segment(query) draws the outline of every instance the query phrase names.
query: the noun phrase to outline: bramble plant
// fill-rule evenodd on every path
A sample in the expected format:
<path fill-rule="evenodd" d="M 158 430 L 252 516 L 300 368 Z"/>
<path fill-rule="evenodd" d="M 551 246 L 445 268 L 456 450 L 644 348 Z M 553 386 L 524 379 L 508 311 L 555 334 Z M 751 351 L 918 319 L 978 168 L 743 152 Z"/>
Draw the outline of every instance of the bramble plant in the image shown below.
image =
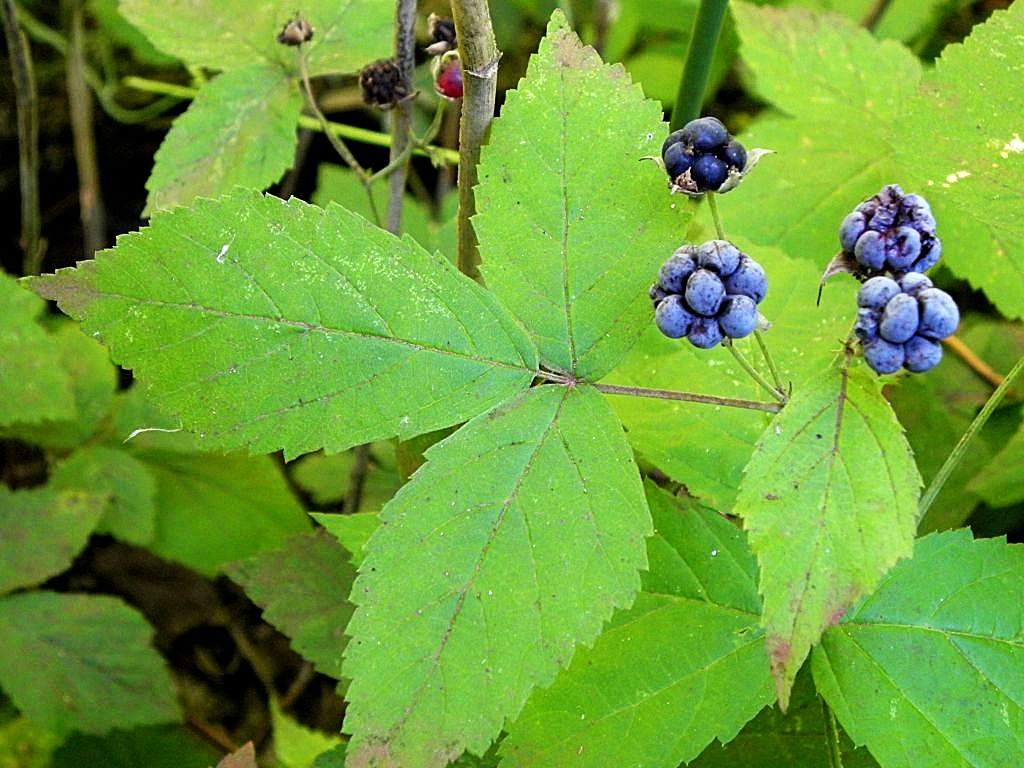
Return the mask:
<path fill-rule="evenodd" d="M 19 728 L 38 728 L 57 765 L 115 753 L 200 767 L 216 761 L 167 725 L 194 716 L 187 671 L 165 665 L 182 643 L 153 645 L 146 615 L 81 578 L 81 553 L 101 535 L 241 588 L 314 673 L 331 679 L 345 705 L 340 735 L 304 728 L 274 665 L 258 666 L 276 757 L 237 743 L 200 719 L 197 729 L 227 752 L 222 767 L 328 768 L 777 766 L 987 768 L 1024 765 L 1024 548 L 1010 542 L 1024 497 L 1020 374 L 1024 359 L 1024 143 L 1021 139 L 1024 4 L 996 11 L 926 68 L 921 58 L 952 3 L 854 3 L 868 30 L 810 0 L 785 8 L 719 0 L 685 3 L 690 42 L 671 122 L 620 64 L 607 64 L 594 46 L 628 53 L 603 2 L 586 25 L 555 9 L 530 63 L 492 121 L 501 59 L 483 0 L 452 0 L 452 19 L 431 15 L 421 77 L 412 58 L 417 3 L 317 0 L 304 3 L 120 0 L 120 24 L 191 69 L 193 86 L 129 78 L 141 90 L 195 97 L 163 139 L 147 184 L 146 225 L 76 266 L 0 282 L 0 436 L 39 448 L 45 467 L 38 487 L 0 488 L 0 686 Z M 313 202 L 266 193 L 294 163 L 297 129 L 322 132 L 347 168 L 325 168 Z M 390 136 L 328 120 L 316 84 L 337 73 L 355 75 L 364 102 L 387 115 Z M 411 157 L 458 164 L 458 188 L 431 213 L 407 192 Z M 766 105 L 753 119 L 739 110 L 699 116 L 738 48 L 743 64 L 733 83 Z M 375 172 L 349 142 L 387 144 L 390 154 Z M 436 143 L 461 100 L 458 153 Z M 622 31 L 658 24 L 623 2 Z M 121 390 L 107 356 L 136 382 Z M 78 323 L 44 314 L 45 298 Z M 244 650 L 252 638 L 236 630 L 227 635 Z M 26 31 L 42 27 L 19 7 Z"/>

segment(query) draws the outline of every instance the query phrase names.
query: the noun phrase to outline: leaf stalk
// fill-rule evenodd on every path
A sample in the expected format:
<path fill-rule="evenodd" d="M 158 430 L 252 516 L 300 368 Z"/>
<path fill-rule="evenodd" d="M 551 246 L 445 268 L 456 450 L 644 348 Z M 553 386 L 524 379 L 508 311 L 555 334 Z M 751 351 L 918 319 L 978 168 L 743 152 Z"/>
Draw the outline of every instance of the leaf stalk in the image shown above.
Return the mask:
<path fill-rule="evenodd" d="M 709 77 L 712 61 L 728 4 L 728 0 L 701 0 L 695 21 L 671 118 L 671 130 L 677 130 L 690 121 L 699 117 Z"/>

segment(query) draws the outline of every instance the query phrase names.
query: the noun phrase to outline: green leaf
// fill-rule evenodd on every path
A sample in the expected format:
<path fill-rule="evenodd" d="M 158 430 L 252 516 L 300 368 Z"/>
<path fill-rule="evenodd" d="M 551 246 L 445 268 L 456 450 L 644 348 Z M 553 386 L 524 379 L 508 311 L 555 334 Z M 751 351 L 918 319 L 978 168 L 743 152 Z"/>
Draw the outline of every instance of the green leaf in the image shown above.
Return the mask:
<path fill-rule="evenodd" d="M 215 69 L 231 69 L 253 64 L 297 66 L 297 50 L 277 43 L 276 36 L 297 11 L 296 4 L 290 0 L 271 0 L 254 4 L 246 0 L 120 0 L 119 11 L 160 49 L 193 65 Z M 354 72 L 374 59 L 389 55 L 393 41 L 393 8 L 379 0 L 307 0 L 301 7 L 301 14 L 313 27 L 314 37 L 304 47 L 311 76 L 333 72 Z"/>
<path fill-rule="evenodd" d="M 620 66 L 605 66 L 592 48 L 584 47 L 557 12 L 517 91 L 510 91 L 482 156 L 475 222 L 487 285 L 518 316 L 533 336 L 546 366 L 593 380 L 608 372 L 633 345 L 650 320 L 650 301 L 645 292 L 662 261 L 676 247 L 689 215 L 689 207 L 671 202 L 662 171 L 652 162 L 638 162 L 644 155 L 657 155 L 666 133 L 658 104 L 645 99 Z"/>
<path fill-rule="evenodd" d="M 811 647 L 829 625 L 836 623 L 853 602 L 874 588 L 881 577 L 898 559 L 910 555 L 915 528 L 920 479 L 901 427 L 881 393 L 877 377 L 862 366 L 849 369 L 849 355 L 826 374 L 815 377 L 800 387 L 763 435 L 745 472 L 734 511 L 742 517 L 761 568 L 760 591 L 764 598 L 763 624 L 781 706 L 786 707 L 791 685 Z"/>
<path fill-rule="evenodd" d="M 825 635 L 812 660 L 815 683 L 856 743 L 866 745 L 885 768 L 994 768 L 1024 763 L 1024 636 L 1024 548 L 993 539 L 973 541 L 968 530 L 927 536 L 916 543 L 913 559 L 896 565 L 874 594 L 866 599 Z"/>
<path fill-rule="evenodd" d="M 755 583 L 756 565 L 740 530 L 713 511 L 692 504 L 683 510 L 668 494 L 649 485 L 647 495 L 657 534 L 648 541 L 649 573 L 645 574 L 643 591 L 630 611 L 619 612 L 590 649 L 580 649 L 569 666 L 550 687 L 534 693 L 501 746 L 502 768 L 631 765 L 649 768 L 673 768 L 696 757 L 715 738 L 728 742 L 774 696 L 759 618 L 760 606 Z"/>
<path fill-rule="evenodd" d="M 142 33 L 122 16 L 118 9 L 118 0 L 88 0 L 87 6 L 90 14 L 97 22 L 103 34 L 116 44 L 130 49 L 138 61 L 157 67 L 169 67 L 178 64 L 177 58 L 165 54 L 156 49 Z"/>
<path fill-rule="evenodd" d="M 1001 451 L 983 467 L 970 483 L 971 490 L 975 492 L 989 505 L 995 507 L 1006 507 L 1024 501 L 1024 426 L 1013 435 Z"/>
<path fill-rule="evenodd" d="M 355 452 L 349 451 L 344 453 L 328 455 L 318 453 L 305 456 L 293 467 L 292 475 L 296 483 L 309 493 L 315 503 L 319 505 L 336 504 L 344 500 L 349 487 L 350 474 L 355 463 Z M 384 441 L 373 444 L 361 496 L 361 508 L 375 510 L 381 507 L 395 494 L 402 484 L 398 474 L 393 441 Z"/>
<path fill-rule="evenodd" d="M 229 192 L 236 186 L 263 190 L 278 181 L 294 160 L 297 122 L 302 106 L 302 98 L 297 84 L 277 68 L 257 64 L 222 74 L 203 86 L 184 114 L 176 119 L 156 154 L 154 168 L 146 184 L 149 193 L 144 215 L 190 202 L 197 196 L 212 197 Z"/>
<path fill-rule="evenodd" d="M 352 514 L 337 514 L 311 513 L 311 516 L 339 541 L 349 554 L 350 561 L 357 567 L 361 564 L 364 558 L 366 545 L 370 538 L 380 525 L 380 520 L 378 512 L 367 512 Z"/>
<path fill-rule="evenodd" d="M 931 201 L 943 241 L 944 261 L 955 273 L 983 291 L 1007 317 L 1024 318 L 1024 191 L 1024 139 L 1019 117 L 1024 110 L 1024 92 L 1014 84 L 1024 73 L 1024 8 L 1019 3 L 1005 11 L 997 11 L 961 45 L 947 46 L 934 68 L 925 75 L 918 98 L 910 103 L 899 121 L 894 121 L 894 145 L 903 175 Z"/>
<path fill-rule="evenodd" d="M 913 41 L 925 42 L 934 34 L 946 15 L 957 9 L 970 6 L 972 0 L 916 0 L 912 2 L 900 2 L 888 3 L 872 32 L 879 38 L 901 40 L 909 43 Z M 842 14 L 854 22 L 861 22 L 868 17 L 876 4 L 876 0 L 798 0 L 791 4 L 817 10 L 829 11 Z"/>
<path fill-rule="evenodd" d="M 118 383 L 118 372 L 111 362 L 106 349 L 98 342 L 82 333 L 75 323 L 64 320 L 49 335 L 49 344 L 55 344 L 60 356 L 58 365 L 70 380 L 70 388 L 66 391 L 57 388 L 51 397 L 63 399 L 61 407 L 70 416 L 33 423 L 23 423 L 21 419 L 1 432 L 5 435 L 47 448 L 65 451 L 84 443 L 96 430 L 100 423 L 110 410 Z"/>
<path fill-rule="evenodd" d="M 345 761 L 347 749 L 347 744 L 342 743 L 318 755 L 312 764 L 312 768 L 345 768 Z"/>
<path fill-rule="evenodd" d="M 371 540 L 351 597 L 358 607 L 348 630 L 353 639 L 346 648 L 345 676 L 352 679 L 344 729 L 351 734 L 349 766 L 442 766 L 464 752 L 481 755 L 506 719 L 516 715 L 533 687 L 547 685 L 570 659 L 577 644 L 592 642 L 614 609 L 630 604 L 639 585 L 638 569 L 646 565 L 644 538 L 651 528 L 638 473 L 618 422 L 600 395 L 589 387 L 542 386 L 529 390 L 470 423 L 426 452 L 428 461 L 381 512 L 382 525 Z"/>
<path fill-rule="evenodd" d="M 86 544 L 102 513 L 107 500 L 104 495 L 82 491 L 63 491 L 50 488 L 38 488 L 12 492 L 0 484 L 0 594 L 39 583 L 67 569 Z"/>
<path fill-rule="evenodd" d="M 284 768 L 310 768 L 325 751 L 334 749 L 342 744 L 339 736 L 332 736 L 307 728 L 282 712 L 276 702 L 272 702 L 271 706 L 274 740 L 274 748 L 276 756 Z"/>
<path fill-rule="evenodd" d="M 53 768 L 209 768 L 219 759 L 220 753 L 205 742 L 178 726 L 145 726 L 126 731 L 116 730 L 105 736 L 99 736 L 75 733 L 54 754 Z"/>
<path fill-rule="evenodd" d="M 495 299 L 440 257 L 430 256 L 410 238 L 399 239 L 335 205 L 326 209 L 240 190 L 226 198 L 196 201 L 192 207 L 155 216 L 150 226 L 76 269 L 33 280 L 35 289 L 81 320 L 87 331 L 100 334 L 116 361 L 134 370 L 154 402 L 200 436 L 205 447 L 268 452 L 283 448 L 288 458 L 323 447 L 331 452 L 394 435 L 405 437 L 454 424 L 480 413 L 529 384 L 536 362 L 527 337 Z"/>
<path fill-rule="evenodd" d="M 163 661 L 150 645 L 152 631 L 141 615 L 117 599 L 98 595 L 75 595 L 38 591 L 6 596 L 0 602 L 0 683 L 21 711 L 33 721 L 60 734 L 75 730 L 102 734 L 112 729 L 163 723 L 179 719 L 173 686 Z"/>
<path fill-rule="evenodd" d="M 342 597 L 348 594 L 355 576 L 355 571 L 341 546 L 327 532 L 319 531 L 292 538 L 280 549 L 265 552 L 230 565 L 225 569 L 228 576 L 241 585 L 252 600 L 264 610 L 263 618 L 290 638 L 294 649 L 304 658 L 312 662 L 318 670 L 337 679 L 341 678 L 342 651 L 347 641 L 344 633 L 354 608 Z"/>
<path fill-rule="evenodd" d="M 53 751 L 61 744 L 59 736 L 33 723 L 25 717 L 17 717 L 0 725 L 0 768 L 51 768 L 51 758 Z"/>
<path fill-rule="evenodd" d="M 838 248 L 838 223 L 858 202 L 892 181 L 927 197 L 937 217 L 946 264 L 959 276 L 984 290 L 1006 316 L 1024 317 L 1024 227 L 1018 213 L 1024 194 L 1024 146 L 1016 119 L 1024 105 L 1020 91 L 1004 84 L 1013 80 L 1007 64 L 1024 58 L 1024 10 L 1017 6 L 995 14 L 962 45 L 948 46 L 936 67 L 922 76 L 911 54 L 893 42 L 879 42 L 838 16 L 812 14 L 801 9 L 780 10 L 735 3 L 734 9 L 742 42 L 741 54 L 755 77 L 760 93 L 797 120 L 763 117 L 742 138 L 747 144 L 775 148 L 786 165 L 772 174 L 760 170 L 744 181 L 744 194 L 724 196 L 721 207 L 728 221 L 743 220 L 745 233 L 756 242 L 780 246 L 824 265 Z"/>
<path fill-rule="evenodd" d="M 136 453 L 157 480 L 157 534 L 148 548 L 158 555 L 183 563 L 204 574 L 212 576 L 225 564 L 281 545 L 291 537 L 309 530 L 308 519 L 274 461 L 269 457 L 224 456 L 154 450 Z"/>
<path fill-rule="evenodd" d="M 33 423 L 48 419 L 70 419 L 75 417 L 74 403 L 71 393 L 71 382 L 61 365 L 61 348 L 34 320 L 46 306 L 33 297 L 13 279 L 0 271 L 0 428 L 16 423 Z"/>
<path fill-rule="evenodd" d="M 688 764 L 690 768 L 835 768 L 830 757 L 822 706 L 814 688 L 809 671 L 798 675 L 787 712 L 783 714 L 775 705 L 765 709 L 726 745 L 715 743 L 709 746 L 698 759 Z M 840 731 L 841 768 L 879 768 L 867 750 L 854 748 L 848 737 Z"/>
<path fill-rule="evenodd" d="M 442 203 L 442 218 L 435 221 L 428 207 L 413 195 L 405 194 L 403 204 L 402 231 L 409 234 L 428 251 L 441 253 L 450 260 L 454 260 L 456 250 L 455 227 L 455 213 L 456 195 L 450 193 Z M 324 163 L 319 166 L 317 186 L 311 202 L 324 207 L 333 201 L 373 222 L 373 214 L 364 186 L 351 170 L 341 166 Z M 389 192 L 387 184 L 378 183 L 370 187 L 377 209 L 383 216 L 387 209 Z"/>
<path fill-rule="evenodd" d="M 51 484 L 56 488 L 88 491 L 106 496 L 108 500 L 103 509 L 102 516 L 96 528 L 97 532 L 108 533 L 121 540 L 138 545 L 146 545 L 153 540 L 155 533 L 155 509 L 156 481 L 145 465 L 125 451 L 98 445 L 89 445 L 78 450 L 54 469 L 51 478 Z"/>
<path fill-rule="evenodd" d="M 755 443 L 770 421 L 769 414 L 733 408 L 633 397 L 615 397 L 611 403 L 627 428 L 630 442 L 638 452 L 664 472 L 719 509 L 732 509 L 743 469 L 753 452 Z M 760 309 L 774 325 L 763 336 L 786 382 L 802 382 L 820 373 L 830 362 L 851 325 L 856 310 L 852 284 L 835 281 L 826 286 L 821 306 L 816 306 L 818 272 L 807 261 L 790 259 L 776 249 L 750 248 L 736 240 L 766 270 L 770 289 Z M 684 341 L 665 339 L 649 318 L 650 329 L 608 380 L 617 384 L 691 392 L 765 401 L 770 397 L 752 381 L 725 350 L 699 350 Z M 754 339 L 739 340 L 735 345 L 756 368 L 771 378 Z"/>

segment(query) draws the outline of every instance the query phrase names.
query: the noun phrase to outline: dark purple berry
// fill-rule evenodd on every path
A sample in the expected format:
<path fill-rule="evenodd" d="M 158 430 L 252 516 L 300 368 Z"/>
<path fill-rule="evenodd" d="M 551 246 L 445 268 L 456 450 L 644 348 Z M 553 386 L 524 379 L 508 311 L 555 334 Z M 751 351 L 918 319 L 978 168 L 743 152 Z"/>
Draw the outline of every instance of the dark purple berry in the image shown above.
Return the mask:
<path fill-rule="evenodd" d="M 655 321 L 660 331 L 669 338 L 681 338 L 687 335 L 690 331 L 694 317 L 684 304 L 681 296 L 673 294 L 666 297 L 659 303 L 655 312 Z"/>
<path fill-rule="evenodd" d="M 660 302 L 670 294 L 662 288 L 659 284 L 656 283 L 651 286 L 648 292 L 654 306 L 656 309 Z"/>
<path fill-rule="evenodd" d="M 681 134 L 682 141 L 698 152 L 705 152 L 714 150 L 729 142 L 729 135 L 727 129 L 716 117 L 702 117 L 689 122 L 683 128 Z"/>
<path fill-rule="evenodd" d="M 926 271 L 935 265 L 941 257 L 942 251 L 941 240 L 937 237 L 932 237 L 929 242 L 922 243 L 922 256 L 913 266 L 914 272 L 922 272 Z"/>
<path fill-rule="evenodd" d="M 735 272 L 739 265 L 742 253 L 730 242 L 723 240 L 711 240 L 701 245 L 697 252 L 699 266 L 717 274 L 721 277 L 727 277 Z"/>
<path fill-rule="evenodd" d="M 905 358 L 904 348 L 902 344 L 893 344 L 882 339 L 878 338 L 864 345 L 863 349 L 865 361 L 875 371 L 880 374 L 889 374 L 898 371 L 903 365 Z"/>
<path fill-rule="evenodd" d="M 448 53 L 440 61 L 435 78 L 435 89 L 438 94 L 449 100 L 457 100 L 463 98 L 463 82 L 461 66 L 461 61 L 456 53 Z"/>
<path fill-rule="evenodd" d="M 887 303 L 882 313 L 879 323 L 879 335 L 884 339 L 895 344 L 901 344 L 909 340 L 918 331 L 919 317 L 918 301 L 914 297 L 904 293 L 900 293 Z"/>
<path fill-rule="evenodd" d="M 683 138 L 683 130 L 681 129 L 670 133 L 663 143 L 661 150 L 662 156 L 664 156 L 670 146 L 681 142 Z"/>
<path fill-rule="evenodd" d="M 768 287 L 766 275 L 762 267 L 755 261 L 746 256 L 742 256 L 736 270 L 725 279 L 724 283 L 727 291 L 730 295 L 739 294 L 749 296 L 757 305 L 763 300 L 767 292 Z"/>
<path fill-rule="evenodd" d="M 682 294 L 686 287 L 686 281 L 697 268 L 697 260 L 694 254 L 695 248 L 691 246 L 683 246 L 676 251 L 662 266 L 659 272 L 658 282 L 664 290 L 670 293 Z"/>
<path fill-rule="evenodd" d="M 888 251 L 888 261 L 890 266 L 897 271 L 904 271 L 910 268 L 919 257 L 921 250 L 921 238 L 919 233 L 910 226 L 901 226 L 896 232 L 892 243 L 895 247 Z"/>
<path fill-rule="evenodd" d="M 959 324 L 959 311 L 955 302 L 946 292 L 936 288 L 927 288 L 917 293 L 917 299 L 920 304 L 920 323 L 918 332 L 921 336 L 935 340 L 942 340 L 953 334 Z"/>
<path fill-rule="evenodd" d="M 752 299 L 744 295 L 730 295 L 723 300 L 718 316 L 720 328 L 723 335 L 733 339 L 743 338 L 751 334 L 757 328 L 758 316 L 757 307 Z"/>
<path fill-rule="evenodd" d="M 719 151 L 719 156 L 726 164 L 729 168 L 741 171 L 745 168 L 747 159 L 747 154 L 744 146 L 735 140 L 731 140 Z"/>
<path fill-rule="evenodd" d="M 690 169 L 693 162 L 693 156 L 682 143 L 675 143 L 668 147 L 663 156 L 666 171 L 670 178 L 674 180 Z"/>
<path fill-rule="evenodd" d="M 857 318 L 854 327 L 854 334 L 863 342 L 868 342 L 874 340 L 878 335 L 878 328 L 879 314 L 877 310 L 865 308 L 859 308 Z"/>
<path fill-rule="evenodd" d="M 904 367 L 909 371 L 916 373 L 923 373 L 934 367 L 942 360 L 942 346 L 938 342 L 919 336 L 915 336 L 904 344 L 904 352 L 905 356 Z"/>
<path fill-rule="evenodd" d="M 886 242 L 884 236 L 875 230 L 868 230 L 862 234 L 856 243 L 854 250 L 854 256 L 861 265 L 872 270 L 881 270 L 886 258 Z"/>
<path fill-rule="evenodd" d="M 856 244 L 858 239 L 865 231 L 867 227 L 864 214 L 858 211 L 854 211 L 845 218 L 840 228 L 839 235 L 840 243 L 841 247 L 844 252 L 852 253 Z"/>
<path fill-rule="evenodd" d="M 704 154 L 696 157 L 690 169 L 691 178 L 699 191 L 715 191 L 724 183 L 728 175 L 728 170 L 724 162 L 710 154 Z"/>
<path fill-rule="evenodd" d="M 718 311 L 725 296 L 725 288 L 719 277 L 706 269 L 697 269 L 690 277 L 687 282 L 685 292 L 686 304 L 696 313 L 708 317 L 714 316 Z"/>
<path fill-rule="evenodd" d="M 861 287 L 856 301 L 859 307 L 881 311 L 888 304 L 890 300 L 901 292 L 899 284 L 890 278 L 883 276 L 879 276 L 868 279 Z"/>
<path fill-rule="evenodd" d="M 932 281 L 926 275 L 916 272 L 908 272 L 899 279 L 899 287 L 905 293 L 915 296 L 922 290 L 933 287 Z"/>
<path fill-rule="evenodd" d="M 707 349 L 712 348 L 720 343 L 723 337 L 719 322 L 714 317 L 701 317 L 697 316 L 690 328 L 689 339 L 694 346 L 703 349 Z"/>

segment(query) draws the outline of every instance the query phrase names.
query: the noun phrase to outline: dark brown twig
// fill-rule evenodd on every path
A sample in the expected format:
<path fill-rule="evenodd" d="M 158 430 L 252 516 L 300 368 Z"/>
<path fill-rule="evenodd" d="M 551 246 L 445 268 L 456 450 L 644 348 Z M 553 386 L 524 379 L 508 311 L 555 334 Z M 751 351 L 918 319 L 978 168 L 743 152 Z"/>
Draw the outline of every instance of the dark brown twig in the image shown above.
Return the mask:
<path fill-rule="evenodd" d="M 401 234 L 401 219 L 410 153 L 412 119 L 414 106 L 413 99 L 404 99 L 394 106 L 392 112 L 392 141 L 390 149 L 390 160 L 392 164 L 397 163 L 389 176 L 389 194 L 387 216 L 387 229 L 394 234 Z M 405 92 L 412 93 L 415 62 L 415 29 L 417 5 L 416 0 L 398 0 L 396 10 L 395 60 L 400 72 Z"/>
<path fill-rule="evenodd" d="M 20 243 L 23 253 L 23 272 L 28 275 L 39 274 L 45 245 L 41 239 L 41 225 L 38 178 L 39 160 L 38 137 L 38 99 L 30 49 L 26 39 L 18 25 L 17 12 L 13 0 L 0 0 L 5 36 L 15 89 L 19 143 L 19 176 L 21 203 L 21 228 Z"/>
<path fill-rule="evenodd" d="M 947 347 L 955 354 L 976 374 L 994 387 L 998 387 L 1003 383 L 1004 377 L 994 370 L 983 360 L 965 343 L 958 336 L 952 336 L 944 340 Z"/>

